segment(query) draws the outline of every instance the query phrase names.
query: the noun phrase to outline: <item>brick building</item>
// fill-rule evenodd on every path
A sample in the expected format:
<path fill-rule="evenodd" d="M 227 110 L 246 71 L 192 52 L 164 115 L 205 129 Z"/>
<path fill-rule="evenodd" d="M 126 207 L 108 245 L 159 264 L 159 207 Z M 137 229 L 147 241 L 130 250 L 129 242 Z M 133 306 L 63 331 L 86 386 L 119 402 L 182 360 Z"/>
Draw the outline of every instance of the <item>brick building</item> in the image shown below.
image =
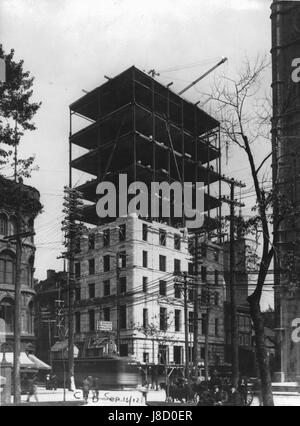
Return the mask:
<path fill-rule="evenodd" d="M 80 357 L 98 357 L 104 353 L 114 349 L 114 345 L 109 345 L 109 340 L 115 341 L 117 326 L 117 298 L 119 299 L 120 355 L 132 355 L 140 361 L 152 364 L 163 364 L 165 359 L 168 364 L 183 365 L 185 360 L 184 304 L 182 290 L 174 281 L 174 272 L 191 271 L 192 266 L 187 235 L 177 229 L 161 223 L 144 221 L 134 216 L 129 216 L 91 230 L 80 239 L 80 252 L 76 257 L 75 268 L 77 279 L 75 314 L 75 344 L 80 350 Z M 223 306 L 225 290 L 221 274 L 222 268 L 220 259 L 222 255 L 217 246 L 210 243 L 209 247 L 214 247 L 214 262 L 210 249 L 205 259 L 206 269 L 214 271 L 214 275 L 204 276 L 204 265 L 202 271 L 204 282 L 209 282 L 214 290 L 210 319 L 210 363 L 222 363 L 224 359 L 224 347 Z M 190 361 L 192 356 L 193 337 L 194 293 L 190 288 L 188 294 L 189 345 Z M 204 338 L 204 326 L 206 309 L 201 309 L 203 326 L 199 328 L 199 348 L 203 358 Z M 98 330 L 101 321 L 112 322 L 112 333 L 106 333 Z M 116 287 L 117 280 L 119 284 L 119 296 Z M 201 284 L 199 283 L 199 295 L 201 292 Z"/>

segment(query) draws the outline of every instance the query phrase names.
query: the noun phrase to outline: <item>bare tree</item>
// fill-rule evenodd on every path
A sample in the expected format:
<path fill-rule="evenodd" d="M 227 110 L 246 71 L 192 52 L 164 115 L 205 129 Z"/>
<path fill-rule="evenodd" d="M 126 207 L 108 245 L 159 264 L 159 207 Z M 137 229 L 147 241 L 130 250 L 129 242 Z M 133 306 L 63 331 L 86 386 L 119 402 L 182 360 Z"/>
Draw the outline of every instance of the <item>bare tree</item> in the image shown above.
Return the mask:
<path fill-rule="evenodd" d="M 222 134 L 227 147 L 234 146 L 242 150 L 246 156 L 252 179 L 256 199 L 256 203 L 252 210 L 254 215 L 243 223 L 249 233 L 255 231 L 261 241 L 261 254 L 258 269 L 257 279 L 253 293 L 248 298 L 255 335 L 256 354 L 262 389 L 263 405 L 268 406 L 273 406 L 272 385 L 267 351 L 265 346 L 264 331 L 264 324 L 260 306 L 262 294 L 271 263 L 276 252 L 273 236 L 279 226 L 280 218 L 275 222 L 273 212 L 274 203 L 280 202 L 275 185 L 267 185 L 268 173 L 270 169 L 270 160 L 272 155 L 270 135 L 271 110 L 269 101 L 261 94 L 263 78 L 269 67 L 266 58 L 258 57 L 253 64 L 246 59 L 235 80 L 224 76 L 221 81 L 215 83 L 211 94 L 207 94 L 208 98 L 217 109 L 220 116 Z M 269 151 L 263 159 L 257 154 L 257 144 L 262 142 L 269 147 Z M 286 210 L 292 206 L 286 205 Z"/>

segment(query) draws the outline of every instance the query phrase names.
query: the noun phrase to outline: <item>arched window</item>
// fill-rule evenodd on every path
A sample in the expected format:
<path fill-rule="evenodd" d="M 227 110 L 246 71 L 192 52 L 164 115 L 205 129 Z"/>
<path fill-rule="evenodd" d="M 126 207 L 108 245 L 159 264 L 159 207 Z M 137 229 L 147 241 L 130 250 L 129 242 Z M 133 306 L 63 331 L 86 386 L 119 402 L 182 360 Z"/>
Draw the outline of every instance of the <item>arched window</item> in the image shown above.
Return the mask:
<path fill-rule="evenodd" d="M 6 236 L 8 232 L 8 223 L 7 216 L 3 213 L 1 213 L 0 216 L 0 235 L 2 235 Z"/>
<path fill-rule="evenodd" d="M 34 221 L 31 217 L 28 221 L 28 231 L 32 233 L 34 232 Z M 34 240 L 34 236 L 32 234 L 30 237 L 30 240 L 33 244 Z"/>
<path fill-rule="evenodd" d="M 14 302 L 12 299 L 8 298 L 4 298 L 0 303 L 0 318 L 2 318 L 3 319 L 5 323 L 6 333 L 13 333 L 14 329 Z"/>
<path fill-rule="evenodd" d="M 0 254 L 0 283 L 9 284 L 13 284 L 14 282 L 15 270 L 15 264 L 13 256 L 11 252 L 5 251 L 1 253 Z"/>
<path fill-rule="evenodd" d="M 15 235 L 17 233 L 16 230 L 16 220 L 14 216 L 11 216 L 9 219 L 9 235 Z"/>
<path fill-rule="evenodd" d="M 33 303 L 32 301 L 28 304 L 27 311 L 27 330 L 28 334 L 33 334 L 34 328 L 34 312 Z"/>
<path fill-rule="evenodd" d="M 33 270 L 34 262 L 34 256 L 30 256 L 28 263 L 27 270 L 27 285 L 32 288 L 33 286 L 33 276 L 34 268 Z"/>

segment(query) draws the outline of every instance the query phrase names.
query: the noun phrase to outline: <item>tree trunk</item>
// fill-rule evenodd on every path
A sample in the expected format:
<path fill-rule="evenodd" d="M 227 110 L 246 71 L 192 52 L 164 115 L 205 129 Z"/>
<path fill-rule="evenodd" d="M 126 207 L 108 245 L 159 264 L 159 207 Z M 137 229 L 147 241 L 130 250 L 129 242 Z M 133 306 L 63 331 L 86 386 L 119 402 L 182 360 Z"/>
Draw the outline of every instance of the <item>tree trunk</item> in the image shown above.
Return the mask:
<path fill-rule="evenodd" d="M 264 322 L 260 307 L 260 298 L 255 293 L 248 297 L 248 302 L 250 306 L 250 312 L 253 323 L 255 335 L 255 345 L 257 361 L 261 383 L 261 390 L 262 396 L 263 406 L 274 406 L 274 403 L 272 391 L 272 384 L 270 371 L 269 366 L 269 361 L 267 352 L 265 344 L 264 327 Z"/>

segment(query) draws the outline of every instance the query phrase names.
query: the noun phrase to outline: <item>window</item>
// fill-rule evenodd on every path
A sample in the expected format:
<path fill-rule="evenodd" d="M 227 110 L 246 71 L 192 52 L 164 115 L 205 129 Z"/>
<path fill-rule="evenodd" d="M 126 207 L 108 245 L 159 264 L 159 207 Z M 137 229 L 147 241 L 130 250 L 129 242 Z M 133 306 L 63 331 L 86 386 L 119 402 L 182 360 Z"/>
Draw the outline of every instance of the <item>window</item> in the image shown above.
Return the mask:
<path fill-rule="evenodd" d="M 201 334 L 204 335 L 206 334 L 206 330 L 207 318 L 207 314 L 202 314 L 201 319 Z"/>
<path fill-rule="evenodd" d="M 200 353 L 201 359 L 205 359 L 205 348 L 201 347 Z"/>
<path fill-rule="evenodd" d="M 110 294 L 110 280 L 106 280 L 103 282 L 104 292 L 104 296 L 109 296 Z"/>
<path fill-rule="evenodd" d="M 210 303 L 210 294 L 209 290 L 205 289 L 202 289 L 201 292 L 201 303 L 205 305 L 211 304 Z"/>
<path fill-rule="evenodd" d="M 9 230 L 9 234 L 11 235 L 15 235 L 16 233 L 17 227 L 16 222 L 16 218 L 12 217 L 10 217 L 9 224 L 10 229 Z M 34 233 L 34 219 L 32 218 L 31 217 L 28 221 L 28 228 L 29 232 Z M 34 235 L 32 235 L 29 237 L 32 244 L 34 241 Z"/>
<path fill-rule="evenodd" d="M 80 333 L 81 331 L 81 316 L 80 312 L 75 312 L 75 331 L 76 333 Z"/>
<path fill-rule="evenodd" d="M 120 305 L 120 328 L 122 329 L 126 329 L 127 327 L 127 307 L 126 305 L 122 305 L 121 307 Z"/>
<path fill-rule="evenodd" d="M 14 302 L 13 300 L 8 298 L 4 298 L 1 302 L 0 307 L 0 318 L 4 320 L 5 322 L 5 329 L 6 333 L 13 333 L 14 329 Z"/>
<path fill-rule="evenodd" d="M 142 231 L 142 237 L 143 241 L 147 241 L 148 239 L 148 226 L 147 224 L 143 224 Z"/>
<path fill-rule="evenodd" d="M 174 346 L 174 350 L 173 355 L 174 363 L 178 365 L 182 364 L 182 347 L 178 346 Z"/>
<path fill-rule="evenodd" d="M 1 215 L 0 213 L 0 235 L 2 235 L 6 236 L 8 232 L 8 220 L 6 215 L 2 213 Z"/>
<path fill-rule="evenodd" d="M 215 306 L 219 306 L 220 300 L 220 296 L 218 292 L 215 292 L 214 297 L 214 302 Z"/>
<path fill-rule="evenodd" d="M 126 224 L 123 224 L 119 226 L 119 242 L 125 241 L 126 239 Z"/>
<path fill-rule="evenodd" d="M 174 289 L 174 296 L 176 299 L 180 299 L 181 297 L 181 289 L 180 284 L 175 284 Z"/>
<path fill-rule="evenodd" d="M 148 253 L 147 251 L 143 251 L 143 267 L 147 268 L 148 266 Z"/>
<path fill-rule="evenodd" d="M 103 245 L 104 247 L 108 247 L 110 244 L 110 229 L 105 229 L 103 232 Z"/>
<path fill-rule="evenodd" d="M 150 357 L 149 358 L 149 353 L 145 352 L 143 354 L 143 362 L 145 363 L 149 363 Z"/>
<path fill-rule="evenodd" d="M 148 290 L 148 277 L 143 276 L 143 292 L 145 292 L 145 294 Z"/>
<path fill-rule="evenodd" d="M 194 290 L 192 289 L 188 289 L 188 300 L 189 302 L 193 302 L 194 300 Z"/>
<path fill-rule="evenodd" d="M 159 364 L 166 364 L 168 361 L 168 347 L 165 345 L 159 345 L 158 352 L 158 360 Z"/>
<path fill-rule="evenodd" d="M 207 245 L 204 243 L 202 243 L 201 246 L 201 255 L 202 257 L 206 257 L 207 255 Z"/>
<path fill-rule="evenodd" d="M 188 325 L 189 333 L 193 333 L 194 329 L 194 312 L 192 311 L 191 310 L 188 314 Z"/>
<path fill-rule="evenodd" d="M 105 307 L 103 310 L 103 320 L 106 321 L 110 321 L 110 309 L 109 307 Z"/>
<path fill-rule="evenodd" d="M 179 332 L 181 329 L 181 311 L 179 310 L 175 310 L 175 332 Z"/>
<path fill-rule="evenodd" d="M 90 310 L 88 311 L 89 321 L 89 331 L 95 331 L 95 312 L 94 310 Z"/>
<path fill-rule="evenodd" d="M 95 248 L 95 234 L 89 234 L 88 241 L 88 246 L 89 250 L 94 250 Z"/>
<path fill-rule="evenodd" d="M 219 335 L 219 320 L 217 317 L 215 320 L 215 336 L 218 337 Z"/>
<path fill-rule="evenodd" d="M 217 287 L 219 280 L 219 271 L 217 270 L 215 270 L 215 275 L 214 273 L 215 279 L 215 284 Z"/>
<path fill-rule="evenodd" d="M 143 311 L 143 328 L 147 328 L 148 326 L 148 309 L 144 308 Z"/>
<path fill-rule="evenodd" d="M 81 274 L 81 265 L 78 261 L 78 263 L 75 263 L 75 276 L 76 278 L 80 278 Z"/>
<path fill-rule="evenodd" d="M 166 296 L 167 294 L 167 285 L 166 281 L 162 280 L 160 280 L 159 283 L 159 292 L 160 296 Z"/>
<path fill-rule="evenodd" d="M 34 330 L 34 313 L 33 302 L 30 302 L 27 308 L 26 316 L 27 320 L 27 325 L 26 330 L 28 334 L 33 334 Z"/>
<path fill-rule="evenodd" d="M 120 293 L 126 293 L 127 289 L 127 278 L 125 277 L 121 277 L 120 280 Z"/>
<path fill-rule="evenodd" d="M 180 250 L 181 248 L 181 236 L 177 234 L 175 234 L 174 237 L 174 249 L 176 250 Z"/>
<path fill-rule="evenodd" d="M 128 349 L 128 344 L 120 344 L 120 356 L 123 357 L 127 357 L 129 352 Z"/>
<path fill-rule="evenodd" d="M 75 240 L 75 251 L 76 253 L 80 253 L 81 249 L 81 244 L 80 239 L 78 236 Z"/>
<path fill-rule="evenodd" d="M 88 285 L 89 293 L 89 299 L 91 299 L 95 298 L 95 284 L 93 283 Z"/>
<path fill-rule="evenodd" d="M 190 363 L 193 362 L 193 346 L 189 346 L 188 349 L 188 358 Z"/>
<path fill-rule="evenodd" d="M 4 254 L 6 253 L 1 254 L 2 258 L 0 260 L 0 283 L 13 284 L 14 282 L 15 271 L 15 267 L 14 260 L 10 254 L 10 253 Z"/>
<path fill-rule="evenodd" d="M 126 260 L 127 256 L 126 255 L 126 251 L 123 251 L 118 253 L 118 265 L 121 269 L 125 269 L 126 267 Z"/>
<path fill-rule="evenodd" d="M 202 282 L 206 282 L 207 278 L 207 268 L 205 266 L 201 266 L 201 278 Z"/>
<path fill-rule="evenodd" d="M 75 290 L 75 301 L 80 301 L 81 299 L 81 290 L 78 286 Z"/>
<path fill-rule="evenodd" d="M 162 246 L 166 246 L 166 231 L 162 229 L 159 229 L 159 244 Z"/>
<path fill-rule="evenodd" d="M 89 262 L 89 275 L 94 275 L 95 273 L 95 261 L 94 259 L 90 259 Z"/>
<path fill-rule="evenodd" d="M 189 262 L 188 265 L 188 273 L 189 275 L 193 275 L 194 273 L 194 264 L 191 262 Z"/>
<path fill-rule="evenodd" d="M 103 266 L 104 272 L 106 272 L 110 271 L 110 256 L 108 255 L 104 255 L 103 258 Z"/>
<path fill-rule="evenodd" d="M 162 331 L 166 331 L 167 327 L 167 309 L 161 307 L 160 310 L 160 330 Z"/>
<path fill-rule="evenodd" d="M 159 270 L 163 272 L 166 272 L 166 256 L 160 255 L 159 258 Z"/>
<path fill-rule="evenodd" d="M 9 218 L 8 227 L 8 234 L 11 235 L 11 236 L 16 234 L 17 233 L 16 218 L 12 216 Z M 34 223 L 33 219 L 29 219 L 28 224 L 28 231 L 33 233 L 34 231 Z M 31 241 L 32 243 L 33 241 L 33 236 L 30 237 Z"/>
<path fill-rule="evenodd" d="M 214 252 L 214 259 L 217 263 L 219 260 L 219 250 L 215 249 Z"/>
<path fill-rule="evenodd" d="M 181 271 L 181 261 L 178 259 L 174 259 L 174 272 L 177 273 Z"/>

